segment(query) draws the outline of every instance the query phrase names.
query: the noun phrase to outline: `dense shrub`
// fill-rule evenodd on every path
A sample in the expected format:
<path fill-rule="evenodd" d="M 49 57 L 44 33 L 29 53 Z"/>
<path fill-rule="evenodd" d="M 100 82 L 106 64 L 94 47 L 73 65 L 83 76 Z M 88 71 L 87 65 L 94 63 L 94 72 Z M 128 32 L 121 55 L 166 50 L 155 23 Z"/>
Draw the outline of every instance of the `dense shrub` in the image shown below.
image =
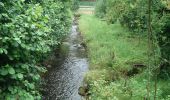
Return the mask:
<path fill-rule="evenodd" d="M 106 0 L 97 0 L 95 8 L 95 14 L 96 16 L 101 18 L 105 17 L 106 11 Z"/>
<path fill-rule="evenodd" d="M 70 13 L 69 8 L 70 8 L 68 0 L 63 1 L 57 0 L 41 0 L 43 1 L 35 0 L 6 0 L 1 0 L 0 3 L 0 60 L 1 58 L 0 65 L 0 100 L 27 100 L 42 99 L 38 91 L 38 84 L 40 80 L 40 73 L 45 71 L 40 62 L 45 58 L 45 55 L 53 49 L 59 43 L 61 38 L 69 31 L 70 23 Z"/>
<path fill-rule="evenodd" d="M 138 1 L 130 2 L 126 1 L 126 9 L 122 15 L 120 19 L 121 24 L 129 28 L 132 31 L 137 32 L 141 31 L 140 32 L 146 31 L 147 27 L 147 7 L 148 9 L 147 5 L 147 1 L 141 0 L 136 0 Z"/>
<path fill-rule="evenodd" d="M 72 0 L 72 10 L 75 11 L 79 9 L 79 0 Z"/>
<path fill-rule="evenodd" d="M 108 23 L 115 23 L 119 18 L 120 20 L 120 16 L 122 16 L 122 15 L 125 10 L 125 1 L 117 0 L 107 0 L 106 13 L 107 11 L 106 15 L 106 19 Z"/>
<path fill-rule="evenodd" d="M 169 35 L 170 29 L 170 14 L 166 14 L 161 18 L 162 19 L 157 22 L 160 22 L 162 24 L 161 31 L 159 31 L 159 33 L 157 35 L 160 48 L 161 54 L 161 58 L 162 62 L 160 68 L 161 73 L 160 71 L 160 77 L 167 80 L 168 79 L 170 79 L 170 33 Z"/>

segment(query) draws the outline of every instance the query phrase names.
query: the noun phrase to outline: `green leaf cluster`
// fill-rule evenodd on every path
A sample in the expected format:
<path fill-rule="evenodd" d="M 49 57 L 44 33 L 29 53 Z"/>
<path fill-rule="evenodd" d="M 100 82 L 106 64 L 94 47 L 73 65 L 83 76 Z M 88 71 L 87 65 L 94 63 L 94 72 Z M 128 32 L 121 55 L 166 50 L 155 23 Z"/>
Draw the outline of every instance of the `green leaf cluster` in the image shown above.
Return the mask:
<path fill-rule="evenodd" d="M 74 11 L 76 11 L 80 8 L 79 7 L 80 0 L 72 0 L 72 5 L 71 9 Z"/>
<path fill-rule="evenodd" d="M 44 67 L 42 66 L 41 62 L 46 58 L 47 54 L 51 52 L 60 42 L 63 37 L 68 33 L 71 23 L 71 14 L 70 16 L 71 1 L 69 0 L 12 0 L 1 0 L 0 3 L 0 60 L 0 100 L 40 100 L 41 98 L 38 87 L 38 83 L 40 83 L 40 74 L 46 71 Z"/>

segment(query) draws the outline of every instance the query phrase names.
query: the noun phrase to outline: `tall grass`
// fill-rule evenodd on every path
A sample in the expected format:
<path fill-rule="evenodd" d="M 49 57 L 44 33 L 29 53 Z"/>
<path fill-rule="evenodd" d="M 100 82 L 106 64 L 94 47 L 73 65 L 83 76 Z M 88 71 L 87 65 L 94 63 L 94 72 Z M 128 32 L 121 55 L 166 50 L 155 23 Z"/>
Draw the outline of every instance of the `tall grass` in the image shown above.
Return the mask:
<path fill-rule="evenodd" d="M 96 18 L 92 15 L 83 15 L 81 19 L 80 20 L 80 29 L 82 32 L 85 38 L 85 42 L 86 42 L 89 49 L 89 56 L 91 65 L 91 69 L 102 68 L 109 68 L 107 67 L 115 68 L 115 67 L 119 69 L 122 67 L 124 70 L 125 66 L 130 68 L 131 66 L 130 62 L 132 62 L 145 63 L 147 59 L 146 56 L 147 51 L 146 39 L 145 39 L 141 37 L 143 41 L 139 41 L 139 38 L 134 36 L 134 37 L 131 36 L 129 32 L 125 29 L 122 28 L 119 23 L 113 24 L 114 25 L 109 25 L 106 23 Z M 119 66 L 116 66 L 115 63 L 120 63 Z M 110 62 L 112 66 L 108 66 L 109 64 Z"/>
<path fill-rule="evenodd" d="M 108 25 L 107 23 L 98 19 L 92 15 L 82 15 L 79 22 L 80 29 L 83 34 L 84 38 L 84 42 L 87 44 L 88 54 L 90 65 L 90 70 L 87 74 L 85 80 L 85 81 L 91 85 L 91 87 L 90 91 L 92 94 L 90 97 L 91 100 L 129 100 L 127 99 L 134 100 L 142 100 L 146 95 L 146 84 L 147 84 L 145 67 L 144 67 L 135 75 L 130 76 L 132 77 L 127 76 L 127 73 L 133 74 L 133 69 L 135 64 L 138 64 L 147 65 L 147 41 L 145 37 L 140 37 L 133 35 L 126 29 L 122 27 L 119 23 L 113 24 Z M 158 99 L 159 97 L 160 99 L 163 92 L 159 89 L 163 86 L 164 86 L 161 82 L 158 87 Z M 152 87 L 152 94 L 154 94 L 154 87 Z M 151 82 L 152 85 L 155 82 Z"/>

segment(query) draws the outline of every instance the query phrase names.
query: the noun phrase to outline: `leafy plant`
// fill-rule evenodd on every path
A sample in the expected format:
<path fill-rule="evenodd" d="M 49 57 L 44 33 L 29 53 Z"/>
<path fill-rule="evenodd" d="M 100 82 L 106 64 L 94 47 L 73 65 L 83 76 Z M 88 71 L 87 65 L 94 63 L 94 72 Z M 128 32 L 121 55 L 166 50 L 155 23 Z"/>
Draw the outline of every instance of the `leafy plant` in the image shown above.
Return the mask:
<path fill-rule="evenodd" d="M 105 16 L 106 12 L 106 8 L 107 4 L 106 6 L 106 0 L 97 0 L 95 8 L 95 15 L 100 18 L 106 17 Z"/>
<path fill-rule="evenodd" d="M 78 0 L 72 0 L 72 9 L 73 11 L 77 11 L 79 9 L 79 5 L 80 1 Z"/>
<path fill-rule="evenodd" d="M 40 83 L 40 74 L 46 71 L 44 67 L 42 66 L 41 62 L 46 58 L 47 54 L 53 50 L 60 42 L 63 36 L 64 36 L 68 33 L 71 22 L 70 11 L 71 3 L 67 0 L 63 1 L 59 0 L 42 0 L 44 1 L 36 0 L 14 0 L 10 1 L 2 0 L 0 2 L 0 60 L 1 58 L 0 65 L 0 99 L 5 100 L 40 100 L 41 96 L 39 92 L 39 87 L 38 83 Z"/>

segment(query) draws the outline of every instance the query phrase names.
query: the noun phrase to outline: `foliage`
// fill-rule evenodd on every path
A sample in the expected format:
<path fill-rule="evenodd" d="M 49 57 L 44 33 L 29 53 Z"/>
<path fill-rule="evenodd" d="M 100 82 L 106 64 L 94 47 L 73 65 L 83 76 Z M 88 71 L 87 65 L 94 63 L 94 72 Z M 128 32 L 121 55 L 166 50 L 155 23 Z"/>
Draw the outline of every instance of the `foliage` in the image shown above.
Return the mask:
<path fill-rule="evenodd" d="M 147 81 L 146 79 L 140 80 L 136 80 L 136 78 L 133 78 L 129 80 L 126 86 L 124 85 L 125 83 L 126 82 L 122 79 L 118 81 L 110 82 L 103 80 L 101 80 L 93 81 L 90 85 L 91 88 L 89 92 L 93 95 L 90 96 L 90 100 L 139 100 L 145 98 L 147 89 L 146 88 Z M 166 95 L 163 99 L 162 95 L 165 91 L 165 90 L 161 90 L 161 86 L 159 85 L 157 88 L 157 99 L 160 100 L 169 100 L 170 98 L 167 96 L 170 94 Z M 151 100 L 153 100 L 154 94 L 154 87 L 152 87 L 153 92 L 152 90 L 151 94 L 152 98 Z M 166 94 L 167 92 L 168 94 L 167 88 L 166 86 Z M 167 82 L 165 83 L 160 83 L 162 84 L 167 84 Z M 153 85 L 154 85 L 154 83 L 150 83 Z M 163 86 L 165 85 L 161 85 Z"/>
<path fill-rule="evenodd" d="M 160 67 L 160 74 L 163 79 L 164 76 L 164 79 L 170 79 L 168 78 L 170 74 L 169 71 L 170 71 L 169 66 L 170 66 L 169 62 L 170 58 L 169 53 L 170 48 L 169 47 L 169 37 L 170 39 L 169 33 L 170 21 L 169 15 L 169 11 L 166 5 L 160 0 L 153 0 L 152 3 L 152 9 L 151 13 L 152 19 L 152 26 L 153 38 L 155 42 L 154 46 L 155 45 L 159 45 L 161 56 L 162 63 Z M 141 33 L 138 35 L 142 34 L 146 34 L 147 30 L 147 17 L 148 7 L 147 2 L 142 0 L 137 0 L 133 5 L 132 2 L 127 2 L 126 5 L 128 5 L 128 10 L 125 11 L 120 21 L 122 24 L 123 25 L 127 26 L 131 31 Z"/>
<path fill-rule="evenodd" d="M 90 70 L 87 74 L 85 78 L 85 80 L 89 85 L 90 83 L 90 100 L 113 100 L 113 98 L 120 100 L 138 100 L 144 98 L 146 94 L 146 76 L 145 78 L 146 73 L 143 74 L 145 71 L 145 67 L 140 71 L 136 73 L 136 76 L 132 77 L 127 76 L 127 72 L 128 73 L 132 74 L 136 72 L 130 73 L 130 72 L 135 64 L 141 64 L 146 65 L 147 63 L 147 42 L 145 38 L 143 37 L 140 38 L 144 41 L 139 41 L 139 38 L 136 36 L 131 36 L 131 32 L 130 32 L 121 26 L 120 23 L 110 24 L 109 25 L 105 22 L 100 20 L 93 16 L 87 15 L 83 15 L 80 19 L 79 26 L 80 24 L 80 29 L 83 34 L 85 43 L 87 44 L 88 55 L 90 64 Z M 159 96 L 162 95 L 161 89 L 159 92 Z M 127 81 L 127 85 L 125 87 L 125 81 Z"/>
<path fill-rule="evenodd" d="M 70 13 L 69 9 L 70 7 L 68 1 L 52 0 L 45 0 L 41 1 L 37 0 L 14 0 L 10 1 L 2 0 L 0 2 L 0 60 L 1 58 L 0 65 L 0 99 L 5 100 L 40 100 L 41 98 L 38 89 L 38 83 L 40 83 L 40 73 L 45 72 L 44 66 L 42 68 L 41 62 L 46 56 L 46 54 L 53 50 L 54 47 L 59 44 L 62 37 L 69 31 L 70 23 Z"/>
<path fill-rule="evenodd" d="M 139 36 L 146 36 L 148 23 L 148 2 L 145 0 L 107 0 L 104 7 L 100 10 L 96 9 L 96 15 L 101 15 L 106 19 L 108 23 L 114 23 L 117 21 L 118 21 L 122 24 L 121 25 L 126 27 L 135 34 L 136 34 Z M 169 30 L 170 24 L 169 25 L 170 20 L 169 15 L 170 9 L 169 11 L 168 1 L 156 0 L 152 0 L 152 12 L 151 10 L 152 23 L 151 21 L 152 26 L 153 38 L 155 42 L 154 44 L 156 52 L 157 54 L 160 48 L 161 55 L 159 55 L 156 57 L 161 56 L 161 66 L 160 70 L 161 70 L 160 74 L 164 74 L 160 76 L 162 77 L 163 76 L 167 77 L 165 79 L 170 76 L 169 70 L 170 72 L 169 66 L 170 66 L 169 62 L 170 58 L 169 53 L 170 53 L 169 42 L 169 38 L 170 38 L 169 34 Z M 98 3 L 100 4 L 101 1 L 99 0 Z M 96 5 L 96 8 L 100 6 Z M 106 11 L 105 12 L 105 13 L 102 12 Z M 101 5 L 103 4 L 102 2 Z"/>
<path fill-rule="evenodd" d="M 72 10 L 75 11 L 79 9 L 79 2 L 80 4 L 79 0 L 72 0 Z"/>
<path fill-rule="evenodd" d="M 103 18 L 105 16 L 106 12 L 106 0 L 97 0 L 95 8 L 95 15 L 100 18 Z"/>
<path fill-rule="evenodd" d="M 106 9 L 106 16 L 105 14 L 107 22 L 110 23 L 115 23 L 119 18 L 120 20 L 120 15 L 121 17 L 124 12 L 126 8 L 125 5 L 125 1 L 119 0 L 107 0 L 106 5 L 107 6 Z"/>
<path fill-rule="evenodd" d="M 169 31 L 170 27 L 170 14 L 166 14 L 157 22 L 161 22 L 159 24 L 163 25 L 160 27 L 161 29 L 157 35 L 159 43 L 161 54 L 162 63 L 161 64 L 160 69 L 161 73 L 160 71 L 160 77 L 166 80 L 169 79 L 170 79 L 170 33 L 169 35 L 170 29 Z"/>
<path fill-rule="evenodd" d="M 146 96 L 147 91 L 146 86 L 148 81 L 146 77 L 147 77 L 148 73 L 145 69 L 147 66 L 147 46 L 146 48 L 147 43 L 146 39 L 148 24 L 148 2 L 145 0 L 98 0 L 96 6 L 95 12 L 96 16 L 100 18 L 104 18 L 107 22 L 112 24 L 108 25 L 104 22 L 89 15 L 88 18 L 82 17 L 80 21 L 80 28 L 85 38 L 86 43 L 87 43 L 89 59 L 90 59 L 90 72 L 88 72 L 86 76 L 86 80 L 90 85 L 90 93 L 91 91 L 90 99 L 95 100 L 101 100 L 105 99 L 109 100 L 116 99 L 124 100 L 129 99 L 131 100 L 148 99 Z M 150 86 L 151 100 L 155 96 L 154 92 L 157 91 L 156 98 L 160 100 L 169 100 L 170 93 L 168 92 L 169 88 L 170 70 L 170 37 L 169 33 L 170 25 L 170 17 L 169 0 L 152 0 L 151 18 L 152 37 L 155 56 L 154 58 L 157 64 L 154 64 L 153 59 L 148 59 L 151 61 L 152 71 L 151 76 L 155 76 L 150 79 Z M 139 70 L 140 71 L 136 74 L 128 77 L 128 73 L 133 74 L 133 64 L 142 64 L 146 65 L 143 69 Z M 159 77 L 157 83 L 156 90 L 154 85 L 155 78 L 159 73 Z M 116 26 L 120 23 L 125 29 L 121 28 L 121 26 Z M 161 59 L 161 61 L 158 60 Z"/>
<path fill-rule="evenodd" d="M 130 2 L 126 2 L 126 9 L 122 15 L 122 18 L 120 20 L 121 24 L 127 26 L 131 31 L 138 32 L 142 32 L 146 31 L 147 27 L 147 13 L 146 15 L 147 9 L 147 1 L 141 0 L 136 0 L 138 1 Z"/>
<path fill-rule="evenodd" d="M 146 96 L 147 72 L 144 67 L 139 73 L 134 76 L 128 77 L 126 73 L 131 71 L 134 64 L 142 64 L 147 65 L 147 41 L 145 37 L 140 37 L 142 42 L 137 35 L 134 35 L 125 28 L 122 28 L 119 23 L 109 24 L 109 25 L 105 22 L 98 19 L 93 16 L 87 15 L 83 15 L 80 19 L 79 26 L 80 24 L 80 29 L 83 34 L 85 43 L 87 44 L 88 55 L 90 64 L 90 70 L 85 77 L 85 81 L 90 84 L 90 99 L 93 100 L 104 100 L 102 99 L 112 100 L 113 98 L 123 100 L 129 99 L 132 100 L 137 100 L 142 99 Z M 169 100 L 169 81 L 164 81 L 159 79 L 157 86 L 157 99 L 162 100 Z M 168 21 L 167 19 L 168 15 L 164 18 L 160 19 L 162 20 L 153 21 L 157 26 L 161 25 L 165 26 L 164 21 Z M 166 72 L 168 69 L 164 69 L 162 73 L 166 74 L 161 74 L 161 77 L 167 80 L 169 78 Z M 151 81 L 151 97 L 154 98 L 154 81 Z M 163 45 L 166 47 L 168 45 Z M 168 56 L 170 55 L 165 55 Z M 125 85 L 126 82 L 126 87 Z"/>
<path fill-rule="evenodd" d="M 80 1 L 80 5 L 83 6 L 95 6 L 95 1 Z"/>

